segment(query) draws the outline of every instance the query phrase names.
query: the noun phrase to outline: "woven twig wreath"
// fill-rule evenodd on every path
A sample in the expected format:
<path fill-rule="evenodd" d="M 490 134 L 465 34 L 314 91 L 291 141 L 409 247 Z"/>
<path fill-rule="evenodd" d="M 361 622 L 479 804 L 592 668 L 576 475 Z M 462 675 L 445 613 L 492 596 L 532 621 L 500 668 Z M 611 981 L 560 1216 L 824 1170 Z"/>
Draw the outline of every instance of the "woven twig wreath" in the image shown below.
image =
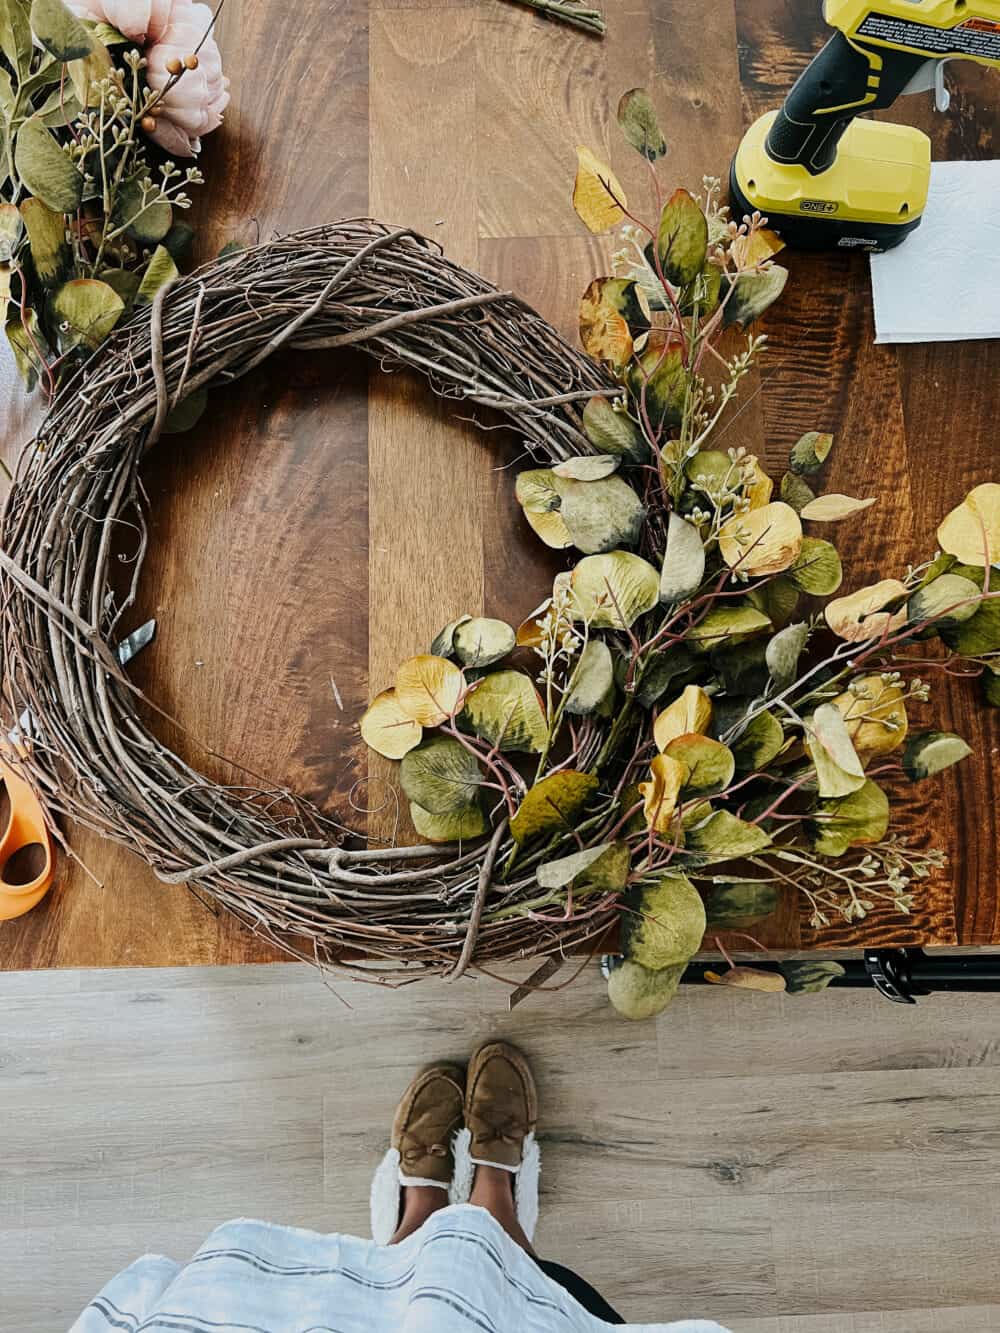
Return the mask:
<path fill-rule="evenodd" d="M 542 923 L 517 914 L 479 923 L 497 859 L 509 844 L 504 825 L 474 850 L 352 846 L 348 830 L 290 792 L 218 785 L 192 769 L 148 730 L 138 711 L 145 698 L 120 667 L 111 645 L 127 630 L 147 540 L 139 462 L 159 437 L 170 409 L 197 390 L 243 377 L 284 345 L 302 350 L 361 346 L 385 367 L 419 370 L 442 397 L 475 403 L 505 415 L 529 451 L 547 463 L 592 451 L 580 424 L 583 402 L 594 394 L 615 392 L 615 383 L 526 304 L 444 257 L 436 245 L 408 229 L 395 230 L 370 220 L 351 220 L 290 235 L 208 265 L 158 295 L 155 303 L 118 330 L 63 387 L 36 436 L 24 452 L 0 525 L 6 708 L 12 720 L 31 710 L 31 747 L 23 762 L 52 819 L 63 814 L 134 850 L 165 883 L 195 885 L 245 922 L 300 955 L 347 966 L 397 981 L 428 972 L 459 974 L 471 963 L 565 952 L 601 936 L 615 917 L 615 907 L 562 923 Z M 141 543 L 128 593 L 116 596 L 109 576 L 117 524 L 137 524 Z M 524 880 L 498 886 L 501 904 L 515 905 L 536 887 L 527 860 Z M 344 953 L 370 961 L 343 963 Z"/>

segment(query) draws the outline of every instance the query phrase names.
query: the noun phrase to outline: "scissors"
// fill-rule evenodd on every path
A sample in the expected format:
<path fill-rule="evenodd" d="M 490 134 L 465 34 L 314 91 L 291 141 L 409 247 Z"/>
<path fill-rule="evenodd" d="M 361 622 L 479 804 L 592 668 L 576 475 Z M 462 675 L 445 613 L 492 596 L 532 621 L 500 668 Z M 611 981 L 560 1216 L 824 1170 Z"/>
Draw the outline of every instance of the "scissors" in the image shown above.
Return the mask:
<path fill-rule="evenodd" d="M 29 783 L 12 767 L 0 758 L 0 910 L 0 921 L 18 917 L 33 908 L 49 890 L 55 878 L 55 848 L 39 799 Z M 118 660 L 123 667 L 153 640 L 156 630 L 156 620 L 149 620 L 120 642 L 115 650 Z M 27 708 L 21 715 L 16 726 L 7 734 L 5 748 L 23 755 L 27 753 L 31 739 L 39 735 L 36 720 Z"/>

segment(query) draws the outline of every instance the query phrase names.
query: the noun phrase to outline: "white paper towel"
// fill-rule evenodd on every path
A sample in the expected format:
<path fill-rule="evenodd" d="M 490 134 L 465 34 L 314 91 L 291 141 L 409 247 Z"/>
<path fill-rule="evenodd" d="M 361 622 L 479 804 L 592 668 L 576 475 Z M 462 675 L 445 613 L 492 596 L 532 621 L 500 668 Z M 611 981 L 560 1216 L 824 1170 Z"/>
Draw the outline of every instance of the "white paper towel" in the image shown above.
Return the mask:
<path fill-rule="evenodd" d="M 932 163 L 928 201 L 921 225 L 894 250 L 871 256 L 876 343 L 905 343 L 1000 338 L 1000 161 Z"/>

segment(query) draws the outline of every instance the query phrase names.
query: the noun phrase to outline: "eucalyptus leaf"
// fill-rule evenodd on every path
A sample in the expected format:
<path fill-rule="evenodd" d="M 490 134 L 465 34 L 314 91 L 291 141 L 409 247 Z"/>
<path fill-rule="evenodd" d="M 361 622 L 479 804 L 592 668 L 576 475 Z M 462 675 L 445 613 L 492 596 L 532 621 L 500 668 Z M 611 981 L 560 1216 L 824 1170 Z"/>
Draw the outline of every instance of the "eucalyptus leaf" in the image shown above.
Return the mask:
<path fill-rule="evenodd" d="M 834 858 L 842 855 L 852 846 L 880 841 L 887 832 L 890 815 L 889 800 L 884 792 L 873 780 L 867 779 L 858 789 L 840 798 L 821 801 L 813 815 L 811 825 L 814 836 L 814 849 L 817 854 Z"/>
<path fill-rule="evenodd" d="M 586 621 L 594 628 L 628 628 L 641 616 L 658 604 L 659 572 L 646 561 L 633 553 L 619 550 L 604 554 L 587 556 L 573 569 L 571 586 L 573 595 L 571 610 L 574 619 Z"/>
<path fill-rule="evenodd" d="M 541 834 L 566 831 L 573 828 L 575 820 L 598 789 L 599 781 L 595 775 L 572 770 L 559 770 L 539 780 L 526 794 L 510 823 L 510 834 L 519 845 Z"/>
<path fill-rule="evenodd" d="M 729 606 L 713 607 L 687 632 L 686 641 L 696 652 L 708 652 L 725 643 L 738 643 L 769 628 L 771 623 L 768 617 L 750 605 L 733 604 Z"/>
<path fill-rule="evenodd" d="M 748 601 L 759 610 L 769 617 L 774 625 L 784 627 L 797 611 L 801 600 L 802 592 L 793 580 L 786 573 L 772 578 L 758 587 L 750 589 L 747 594 Z"/>
<path fill-rule="evenodd" d="M 44 288 L 51 290 L 61 285 L 72 271 L 72 253 L 66 239 L 66 226 L 63 214 L 52 211 L 39 198 L 29 197 L 21 202 L 20 211 L 28 237 L 30 252 L 36 275 Z"/>
<path fill-rule="evenodd" d="M 74 59 L 86 57 L 93 49 L 94 41 L 87 29 L 61 0 L 32 0 L 30 15 L 31 27 L 41 43 L 58 61 L 67 62 Z"/>
<path fill-rule="evenodd" d="M 1000 666 L 994 665 L 987 665 L 980 679 L 981 694 L 984 702 L 990 707 L 1000 707 Z"/>
<path fill-rule="evenodd" d="M 761 637 L 744 642 L 724 643 L 711 652 L 711 668 L 720 681 L 727 696 L 732 697 L 758 696 L 767 688 L 769 677 L 765 661 L 766 644 Z"/>
<path fill-rule="evenodd" d="M 781 751 L 785 743 L 785 735 L 778 717 L 770 711 L 763 711 L 751 720 L 731 746 L 738 770 L 742 772 L 753 772 L 765 769 Z"/>
<path fill-rule="evenodd" d="M 957 625 L 945 625 L 940 628 L 941 637 L 952 650 L 963 656 L 978 657 L 1000 650 L 1000 597 L 994 597 L 981 604 L 972 616 Z M 1000 569 L 991 568 L 989 578 L 989 588 L 992 593 L 1000 592 Z M 973 574 L 972 568 L 968 566 L 955 566 L 953 572 L 967 578 Z M 977 587 L 982 588 L 983 570 L 975 571 L 979 580 Z"/>
<path fill-rule="evenodd" d="M 622 950 L 629 960 L 651 969 L 656 969 L 683 964 L 699 949 L 706 926 L 706 914 L 704 904 L 698 891 L 683 874 L 665 874 L 654 884 L 636 886 L 626 895 L 621 930 Z"/>
<path fill-rule="evenodd" d="M 598 454 L 573 457 L 553 466 L 552 470 L 556 477 L 584 482 L 598 481 L 613 474 L 620 465 L 620 459 L 610 454 Z"/>
<path fill-rule="evenodd" d="M 161 245 L 157 245 L 142 276 L 135 298 L 135 305 L 140 306 L 151 304 L 158 291 L 176 280 L 179 275 L 177 267 L 170 253 Z"/>
<path fill-rule="evenodd" d="M 571 685 L 563 706 L 564 711 L 572 715 L 588 715 L 604 710 L 614 691 L 614 676 L 612 655 L 606 643 L 600 639 L 590 639 L 583 648 L 579 661 L 571 679 Z"/>
<path fill-rule="evenodd" d="M 180 400 L 168 413 L 163 426 L 163 433 L 168 434 L 181 434 L 191 429 L 200 419 L 207 405 L 208 391 L 206 387 L 201 387 Z"/>
<path fill-rule="evenodd" d="M 804 592 L 813 596 L 828 596 L 839 588 L 843 575 L 841 561 L 835 547 L 829 542 L 819 538 L 803 537 L 800 551 L 787 576 Z"/>
<path fill-rule="evenodd" d="M 661 267 L 666 280 L 676 287 L 686 287 L 701 273 L 706 257 L 708 238 L 707 220 L 700 204 L 687 190 L 678 187 L 664 206 L 658 226 L 656 242 Z"/>
<path fill-rule="evenodd" d="M 27 189 L 55 213 L 75 213 L 82 197 L 84 178 L 40 119 L 33 117 L 25 121 L 17 132 L 14 155 L 16 170 Z"/>
<path fill-rule="evenodd" d="M 522 672 L 511 669 L 487 673 L 468 695 L 460 718 L 474 733 L 502 751 L 541 752 L 548 738 L 548 727 L 542 702 L 530 677 Z"/>
<path fill-rule="evenodd" d="M 16 81 L 19 85 L 26 80 L 32 59 L 33 47 L 28 0 L 0 0 L 0 48 L 13 69 Z"/>
<path fill-rule="evenodd" d="M 686 849 L 697 863 L 703 864 L 752 856 L 770 845 L 771 839 L 768 833 L 758 825 L 743 821 L 724 809 L 714 813 L 703 823 L 688 830 L 686 837 Z"/>
<path fill-rule="evenodd" d="M 972 754 L 971 747 L 960 737 L 952 733 L 935 731 L 911 734 L 903 751 L 902 762 L 904 770 L 911 781 L 918 781 L 935 775 Z"/>
<path fill-rule="evenodd" d="M 787 994 L 817 993 L 826 989 L 835 978 L 845 975 L 845 969 L 841 964 L 831 960 L 782 960 L 778 965 L 781 975 L 785 978 Z"/>
<path fill-rule="evenodd" d="M 499 661 L 513 651 L 516 643 L 515 630 L 504 621 L 488 617 L 462 618 L 453 628 L 453 650 L 459 661 L 466 667 L 477 668 L 487 667 Z"/>
<path fill-rule="evenodd" d="M 658 431 L 680 425 L 689 389 L 689 381 L 680 345 L 675 337 L 655 328 L 650 334 L 643 349 L 633 360 L 627 372 L 628 386 L 636 402 L 641 404 L 653 430 Z"/>
<path fill-rule="evenodd" d="M 42 332 L 36 311 L 30 307 L 26 309 L 24 323 L 18 313 L 10 313 L 5 324 L 5 332 L 13 353 L 19 374 L 29 392 L 34 388 L 38 380 L 42 367 L 39 356 L 47 357 L 50 349 Z"/>
<path fill-rule="evenodd" d="M 765 919 L 777 910 L 780 900 L 779 890 L 774 884 L 739 881 L 714 887 L 706 905 L 708 929 L 745 930 Z"/>
<path fill-rule="evenodd" d="M 445 626 L 435 637 L 430 646 L 429 651 L 431 655 L 443 657 L 450 657 L 454 655 L 454 643 L 455 633 L 459 627 L 473 619 L 468 615 L 463 615 Z"/>
<path fill-rule="evenodd" d="M 806 725 L 805 747 L 816 769 L 820 796 L 838 798 L 858 790 L 866 781 L 863 767 L 855 749 L 843 715 L 831 704 L 821 704 Z"/>
<path fill-rule="evenodd" d="M 606 842 L 559 858 L 541 863 L 536 870 L 536 879 L 541 888 L 558 889 L 570 886 L 575 890 L 583 889 L 614 893 L 620 892 L 625 888 L 630 866 L 630 851 L 625 842 Z"/>
<path fill-rule="evenodd" d="M 112 217 L 116 225 L 125 227 L 130 235 L 144 246 L 156 245 L 165 238 L 171 228 L 173 215 L 172 207 L 168 202 L 155 198 L 156 192 L 152 187 L 144 190 L 140 178 L 134 177 L 124 181 L 117 194 Z"/>
<path fill-rule="evenodd" d="M 659 587 L 659 601 L 667 605 L 684 601 L 694 595 L 700 586 L 704 577 L 706 558 L 705 548 L 697 527 L 672 511 L 669 517 L 665 552 Z"/>
<path fill-rule="evenodd" d="M 618 103 L 617 116 L 619 125 L 627 142 L 649 162 L 653 162 L 665 155 L 667 146 L 657 120 L 656 113 L 649 95 L 643 88 L 634 88 L 623 95 Z"/>
<path fill-rule="evenodd" d="M 736 325 L 745 328 L 759 317 L 781 296 L 788 278 L 788 270 L 773 263 L 769 268 L 742 274 L 732 279 L 723 274 L 723 281 L 731 287 L 731 294 L 723 294 L 724 308 L 723 322 L 725 327 Z"/>
<path fill-rule="evenodd" d="M 830 454 L 835 438 L 827 432 L 810 431 L 803 435 L 792 449 L 790 456 L 790 468 L 793 473 L 801 475 L 812 475 L 820 470 Z"/>
<path fill-rule="evenodd" d="M 626 959 L 610 973 L 607 984 L 609 1001 L 619 1015 L 633 1021 L 641 1021 L 655 1017 L 666 1009 L 677 994 L 686 966 L 686 961 L 669 968 L 651 969 Z"/>
<path fill-rule="evenodd" d="M 107 283 L 94 279 L 71 279 L 57 290 L 53 299 L 53 309 L 60 323 L 61 344 L 66 347 L 81 345 L 93 350 L 107 337 L 124 311 L 124 303 L 116 291 Z"/>
<path fill-rule="evenodd" d="M 607 397 L 595 396 L 588 400 L 583 413 L 583 423 L 586 434 L 592 445 L 601 453 L 626 458 L 639 464 L 648 460 L 649 448 L 639 428 L 623 407 L 617 411 Z"/>
<path fill-rule="evenodd" d="M 932 620 L 934 629 L 957 626 L 975 615 L 980 606 L 982 587 L 958 574 L 946 573 L 915 591 L 907 603 L 907 618 L 912 624 Z"/>
<path fill-rule="evenodd" d="M 801 515 L 803 509 L 816 500 L 816 495 L 805 480 L 794 472 L 789 471 L 783 475 L 780 485 L 780 493 L 781 499 Z"/>
<path fill-rule="evenodd" d="M 435 814 L 423 808 L 415 802 L 410 802 L 410 816 L 417 834 L 426 841 L 432 843 L 446 843 L 479 837 L 487 831 L 487 822 L 480 805 L 474 805 L 453 813 Z"/>
<path fill-rule="evenodd" d="M 650 655 L 642 671 L 635 689 L 635 697 L 643 707 L 652 707 L 669 688 L 678 688 L 703 669 L 701 661 L 686 646 L 676 644 Z"/>
<path fill-rule="evenodd" d="M 587 555 L 611 551 L 620 546 L 634 546 L 638 541 L 645 515 L 645 510 L 637 494 L 622 478 L 614 476 L 594 481 L 580 481 L 564 478 L 553 473 L 555 488 L 560 500 L 559 513 L 575 546 Z"/>
<path fill-rule="evenodd" d="M 771 677 L 779 691 L 787 688 L 797 677 L 799 660 L 810 635 L 810 626 L 802 621 L 787 626 L 772 637 L 766 646 L 766 662 Z"/>
<path fill-rule="evenodd" d="M 735 772 L 735 759 L 729 748 L 720 742 L 707 736 L 693 733 L 679 736 L 667 744 L 665 752 L 669 757 L 683 763 L 688 771 L 682 789 L 685 796 L 709 795 L 723 790 L 730 784 Z"/>
<path fill-rule="evenodd" d="M 438 735 L 430 737 L 404 755 L 400 763 L 400 782 L 406 797 L 432 814 L 445 815 L 460 813 L 477 803 L 482 777 L 477 760 L 459 741 L 451 737 Z"/>

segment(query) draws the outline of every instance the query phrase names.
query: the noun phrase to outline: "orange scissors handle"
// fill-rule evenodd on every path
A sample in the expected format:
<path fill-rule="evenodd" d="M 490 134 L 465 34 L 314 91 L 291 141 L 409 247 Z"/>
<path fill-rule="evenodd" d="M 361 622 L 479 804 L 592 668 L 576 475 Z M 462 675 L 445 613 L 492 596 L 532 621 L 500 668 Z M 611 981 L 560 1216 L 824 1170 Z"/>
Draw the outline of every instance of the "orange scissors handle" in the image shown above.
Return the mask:
<path fill-rule="evenodd" d="M 32 909 L 48 891 L 55 877 L 55 856 L 53 842 L 39 801 L 31 787 L 12 767 L 0 759 L 0 779 L 2 783 L 5 812 L 0 814 L 0 920 L 12 919 Z"/>

